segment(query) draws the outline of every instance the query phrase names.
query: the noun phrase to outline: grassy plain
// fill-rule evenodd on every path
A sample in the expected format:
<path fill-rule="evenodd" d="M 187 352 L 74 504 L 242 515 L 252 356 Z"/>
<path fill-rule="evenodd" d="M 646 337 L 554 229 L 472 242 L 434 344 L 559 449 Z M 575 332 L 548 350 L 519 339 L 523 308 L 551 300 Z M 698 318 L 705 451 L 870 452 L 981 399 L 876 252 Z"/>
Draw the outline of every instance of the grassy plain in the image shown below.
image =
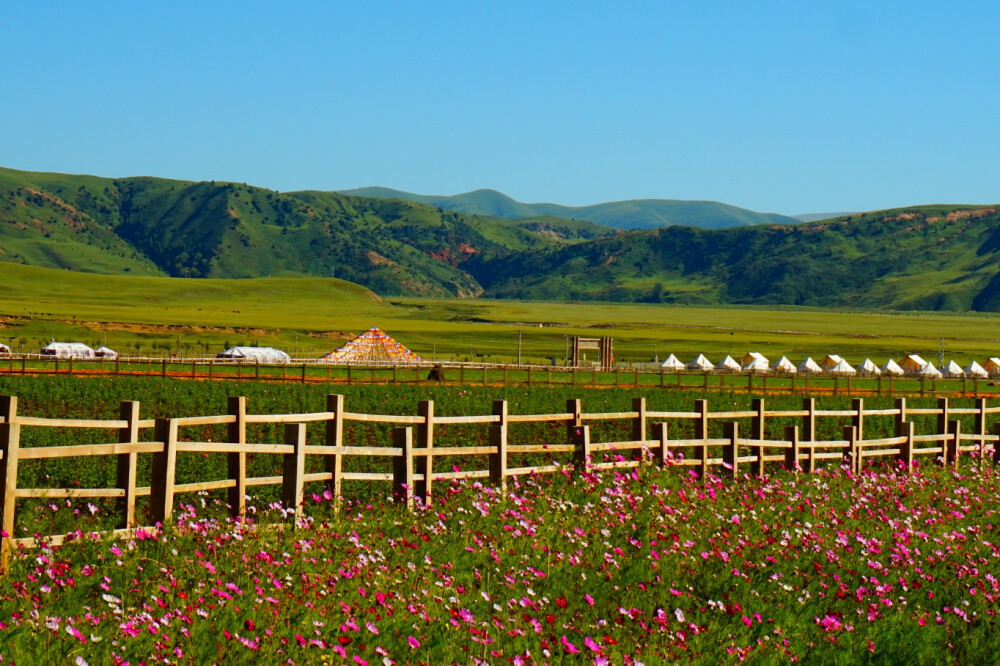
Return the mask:
<path fill-rule="evenodd" d="M 107 345 L 127 354 L 213 355 L 227 345 L 254 344 L 278 346 L 302 358 L 316 358 L 372 325 L 378 326 L 427 359 L 513 362 L 520 356 L 524 362 L 564 361 L 573 336 L 614 336 L 617 361 L 643 362 L 672 353 L 686 361 L 703 352 L 713 360 L 754 350 L 776 359 L 785 354 L 795 361 L 837 352 L 856 364 L 869 356 L 880 363 L 890 356 L 917 353 L 936 360 L 939 347 L 961 364 L 1000 355 L 1000 314 L 883 312 L 804 308 L 695 307 L 484 300 L 381 298 L 354 284 L 330 278 L 192 279 L 83 274 L 0 262 L 0 284 L 8 285 L 0 302 L 0 339 L 16 351 L 35 352 L 51 338 Z"/>

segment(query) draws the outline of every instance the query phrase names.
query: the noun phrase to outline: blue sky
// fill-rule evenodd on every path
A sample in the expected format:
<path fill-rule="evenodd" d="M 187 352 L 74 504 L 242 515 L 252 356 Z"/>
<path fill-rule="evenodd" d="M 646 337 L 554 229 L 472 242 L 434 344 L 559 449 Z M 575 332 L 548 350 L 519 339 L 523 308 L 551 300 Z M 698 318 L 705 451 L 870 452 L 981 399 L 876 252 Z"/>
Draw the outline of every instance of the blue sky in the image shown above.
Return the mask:
<path fill-rule="evenodd" d="M 994 203 L 1000 201 L 1000 55 L 992 35 L 1000 22 L 1000 3 L 978 2 L 348 2 L 32 3 L 1 0 L 0 51 L 4 63 L 0 89 L 0 166 L 27 170 L 238 181 L 284 191 L 381 185 L 426 194 L 453 194 L 488 186 L 522 201 L 575 205 L 634 198 L 706 199 L 786 214 L 875 209 L 922 203 Z"/>

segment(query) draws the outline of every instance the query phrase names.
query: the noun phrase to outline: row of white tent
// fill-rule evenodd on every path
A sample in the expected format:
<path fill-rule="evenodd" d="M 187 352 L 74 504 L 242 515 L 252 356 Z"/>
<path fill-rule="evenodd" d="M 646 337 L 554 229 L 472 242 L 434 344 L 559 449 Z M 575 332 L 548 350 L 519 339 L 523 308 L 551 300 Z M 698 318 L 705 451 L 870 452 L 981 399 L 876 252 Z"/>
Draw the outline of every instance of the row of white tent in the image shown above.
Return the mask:
<path fill-rule="evenodd" d="M 984 378 L 1000 376 L 1000 358 L 992 357 L 983 366 L 974 361 L 964 368 L 953 360 L 939 370 L 931 363 L 914 354 L 907 356 L 898 363 L 890 358 L 881 367 L 868 358 L 856 368 L 838 355 L 830 354 L 817 363 L 810 356 L 796 366 L 784 356 L 772 367 L 769 360 L 758 352 L 749 352 L 738 361 L 727 355 L 721 362 L 714 364 L 702 354 L 685 364 L 672 354 L 661 364 L 662 368 L 676 371 L 689 370 L 704 372 L 734 372 L 791 374 L 818 374 L 876 376 L 880 375 L 899 376 L 907 375 L 926 378 L 963 378 Z"/>

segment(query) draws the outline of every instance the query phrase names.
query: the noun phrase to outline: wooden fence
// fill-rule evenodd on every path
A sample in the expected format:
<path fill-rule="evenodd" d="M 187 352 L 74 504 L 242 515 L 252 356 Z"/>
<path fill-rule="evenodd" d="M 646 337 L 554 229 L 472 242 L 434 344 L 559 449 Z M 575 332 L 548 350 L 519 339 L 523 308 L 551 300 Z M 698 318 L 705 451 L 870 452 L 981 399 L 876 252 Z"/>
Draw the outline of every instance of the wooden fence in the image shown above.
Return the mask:
<path fill-rule="evenodd" d="M 578 367 L 447 362 L 412 365 L 372 365 L 338 366 L 312 360 L 283 363 L 246 362 L 208 358 L 170 358 L 60 359 L 36 355 L 0 356 L 0 375 L 89 375 L 140 376 L 217 381 L 261 381 L 345 384 L 423 384 L 444 382 L 458 384 L 686 389 L 727 392 L 736 391 L 772 395 L 786 394 L 877 395 L 976 397 L 1000 397 L 1000 379 L 958 378 L 929 379 L 913 376 L 890 376 L 784 375 L 779 373 L 678 371 L 646 366 L 622 366 L 609 370 L 596 367 Z M 430 379 L 430 370 L 437 366 L 441 368 L 443 380 Z"/>
<path fill-rule="evenodd" d="M 814 398 L 806 398 L 799 410 L 766 410 L 764 399 L 754 399 L 750 410 L 710 412 L 707 399 L 695 400 L 693 411 L 657 411 L 648 409 L 645 398 L 634 398 L 630 412 L 584 413 L 580 399 L 568 400 L 565 413 L 510 414 L 506 400 L 495 401 L 489 414 L 461 416 L 436 416 L 433 401 L 420 401 L 415 416 L 347 412 L 343 395 L 328 395 L 324 412 L 289 414 L 249 414 L 245 397 L 229 398 L 227 414 L 141 420 L 139 402 L 122 401 L 118 420 L 37 418 L 18 413 L 16 396 L 0 396 L 0 502 L 3 532 L 0 536 L 0 563 L 5 569 L 12 547 L 62 543 L 65 537 L 15 538 L 16 500 L 35 498 L 115 498 L 119 506 L 119 533 L 137 529 L 136 497 L 149 497 L 148 523 L 168 524 L 179 494 L 226 489 L 232 516 L 245 515 L 248 488 L 278 485 L 287 512 L 301 517 L 306 484 L 322 483 L 339 503 L 345 481 L 390 483 L 394 497 L 408 506 L 432 496 L 434 482 L 456 479 L 486 479 L 502 489 L 511 476 L 636 466 L 653 462 L 660 465 L 693 466 L 704 477 L 711 468 L 723 467 L 722 476 L 737 477 L 747 468 L 752 476 L 778 469 L 812 472 L 822 460 L 833 460 L 859 471 L 866 460 L 890 457 L 909 467 L 917 456 L 933 456 L 954 465 L 964 451 L 1000 460 L 1000 421 L 990 417 L 1000 411 L 980 398 L 973 407 L 955 408 L 943 397 L 931 408 L 908 407 L 905 398 L 897 398 L 890 409 L 865 409 L 863 399 L 854 399 L 849 410 L 819 410 Z M 116 486 L 104 488 L 28 488 L 17 483 L 20 461 L 107 455 L 116 459 Z M 30 428 L 95 429 L 108 431 L 116 441 L 104 444 L 21 446 L 22 430 Z M 178 452 L 227 455 L 227 478 L 177 483 L 176 467 Z M 488 446 L 435 446 L 435 429 L 462 424 L 488 428 Z M 345 442 L 345 422 L 392 424 L 391 441 L 374 447 Z M 565 428 L 565 436 L 554 442 L 518 442 L 511 432 L 526 423 L 549 423 Z M 280 476 L 248 477 L 247 455 L 274 454 L 283 456 Z M 623 422 L 630 424 L 630 437 L 622 441 L 592 441 L 590 423 Z M 247 442 L 248 424 L 283 424 L 285 434 L 281 443 Z M 435 459 L 487 457 L 486 470 L 436 471 Z M 226 442 L 185 441 L 179 433 L 190 428 L 226 425 Z M 390 459 L 380 472 L 346 472 L 342 465 L 349 456 Z M 864 439 L 869 419 L 891 419 L 893 437 Z M 843 436 L 838 440 L 816 440 L 817 425 L 821 419 L 836 419 Z M 138 455 L 151 453 L 150 486 L 137 486 Z M 517 467 L 511 461 L 529 453 L 550 456 L 549 464 Z M 936 416 L 934 432 L 916 434 L 911 416 Z M 768 422 L 778 418 L 800 422 L 768 437 Z M 322 423 L 323 435 L 320 442 L 307 442 L 306 423 Z M 323 471 L 307 473 L 307 457 L 320 456 Z M 723 422 L 723 437 L 710 437 L 710 422 Z M 955 416 L 972 416 L 973 426 L 967 434 Z M 693 437 L 670 439 L 674 429 L 693 433 Z M 749 421 L 749 433 L 741 432 L 740 421 Z"/>

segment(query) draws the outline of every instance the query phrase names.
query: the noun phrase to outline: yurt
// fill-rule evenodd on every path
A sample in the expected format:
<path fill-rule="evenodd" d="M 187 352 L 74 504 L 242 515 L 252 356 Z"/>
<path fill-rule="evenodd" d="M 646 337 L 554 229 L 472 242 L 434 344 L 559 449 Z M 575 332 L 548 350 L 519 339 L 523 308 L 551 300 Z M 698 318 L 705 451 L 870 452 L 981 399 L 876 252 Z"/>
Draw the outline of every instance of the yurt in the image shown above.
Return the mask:
<path fill-rule="evenodd" d="M 838 355 L 834 354 L 829 354 L 820 361 L 819 364 L 823 369 L 824 371 L 828 372 L 844 360 Z"/>
<path fill-rule="evenodd" d="M 687 364 L 686 368 L 690 370 L 703 371 L 710 371 L 715 369 L 715 367 L 703 354 L 699 354 L 694 360 Z"/>
<path fill-rule="evenodd" d="M 880 369 L 883 375 L 898 376 L 905 374 L 903 369 L 894 360 L 890 358 Z"/>
<path fill-rule="evenodd" d="M 743 372 L 760 373 L 766 373 L 769 369 L 769 361 L 764 357 L 758 354 L 742 366 Z"/>
<path fill-rule="evenodd" d="M 57 358 L 93 358 L 95 354 L 93 349 L 83 343 L 51 342 L 41 350 L 41 355 Z"/>
<path fill-rule="evenodd" d="M 319 359 L 320 362 L 349 365 L 397 365 L 421 363 L 423 359 L 382 331 L 377 327 L 372 327 L 336 350 L 325 355 Z"/>
<path fill-rule="evenodd" d="M 740 364 L 734 360 L 731 356 L 728 355 L 716 365 L 716 370 L 727 372 L 739 372 L 741 368 Z"/>
<path fill-rule="evenodd" d="M 945 377 L 954 378 L 959 378 L 964 377 L 964 371 L 953 359 L 942 369 L 942 373 Z"/>
<path fill-rule="evenodd" d="M 996 377 L 1000 376 L 1000 358 L 994 357 L 990 357 L 983 366 L 983 367 L 990 377 Z"/>
<path fill-rule="evenodd" d="M 827 370 L 830 374 L 841 375 L 854 375 L 858 372 L 852 366 L 842 359 L 840 362 Z"/>
<path fill-rule="evenodd" d="M 685 369 L 685 365 L 673 354 L 670 354 L 664 362 L 659 366 L 663 369 L 677 371 Z"/>
<path fill-rule="evenodd" d="M 905 357 L 899 364 L 903 371 L 908 374 L 917 374 L 929 363 L 914 353 Z"/>
<path fill-rule="evenodd" d="M 967 377 L 974 378 L 987 378 L 989 375 L 987 371 L 974 360 L 971 364 L 964 368 L 964 372 Z"/>
<path fill-rule="evenodd" d="M 96 350 L 94 355 L 98 358 L 113 359 L 117 358 L 118 354 L 117 352 L 105 346 L 101 346 Z"/>
<path fill-rule="evenodd" d="M 940 378 L 943 376 L 941 371 L 936 368 L 931 362 L 928 362 L 915 374 L 922 378 L 926 378 L 935 379 Z"/>
<path fill-rule="evenodd" d="M 801 363 L 799 365 L 797 369 L 800 374 L 817 374 L 823 371 L 821 366 L 814 361 L 811 357 L 807 357 L 807 359 Z"/>
<path fill-rule="evenodd" d="M 788 374 L 795 374 L 797 370 L 796 366 L 789 361 L 786 356 L 782 356 L 780 360 L 775 365 L 773 369 L 775 373 Z"/>
<path fill-rule="evenodd" d="M 284 351 L 269 347 L 250 347 L 238 346 L 226 350 L 217 354 L 217 358 L 247 362 L 272 363 L 286 363 L 291 361 L 291 357 Z"/>
<path fill-rule="evenodd" d="M 881 371 L 877 365 L 867 357 L 864 362 L 858 367 L 858 374 L 866 376 L 876 376 L 881 374 Z"/>

